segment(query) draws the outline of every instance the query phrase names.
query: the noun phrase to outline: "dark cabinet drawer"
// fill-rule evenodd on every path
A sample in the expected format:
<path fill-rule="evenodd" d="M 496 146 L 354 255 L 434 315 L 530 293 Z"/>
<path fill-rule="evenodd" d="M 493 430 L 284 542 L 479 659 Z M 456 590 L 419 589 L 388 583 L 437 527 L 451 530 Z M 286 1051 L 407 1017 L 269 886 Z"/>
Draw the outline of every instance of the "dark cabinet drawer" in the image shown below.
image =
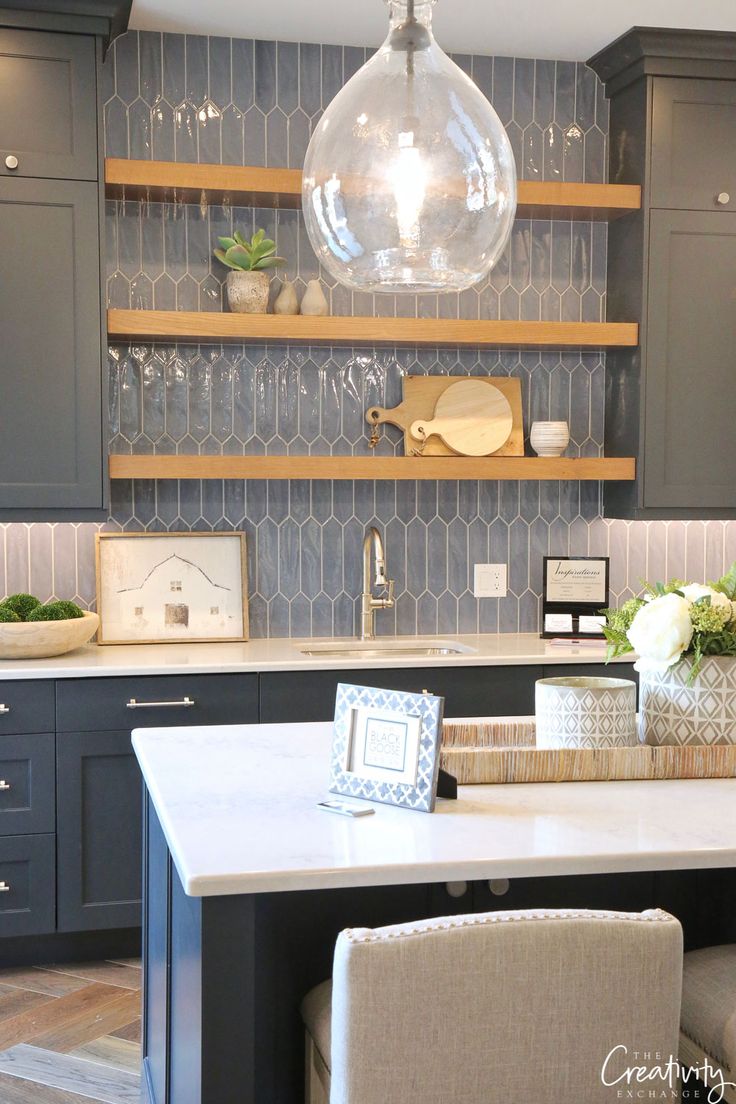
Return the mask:
<path fill-rule="evenodd" d="M 5 29 L 0 32 L 0 176 L 42 177 L 63 179 L 96 180 L 98 175 L 95 39 L 91 36 Z"/>
<path fill-rule="evenodd" d="M 654 81 L 652 154 L 651 161 L 651 206 L 655 208 L 672 208 L 707 211 L 736 211 L 736 82 L 723 80 L 700 80 L 661 78 Z M 697 286 L 696 281 L 689 281 L 690 290 Z"/>
<path fill-rule="evenodd" d="M 86 680 L 62 681 L 57 684 L 57 732 L 128 730 L 141 727 L 254 723 L 258 721 L 258 676 L 254 674 L 165 676 L 126 678 L 91 678 Z"/>
<path fill-rule="evenodd" d="M 50 681 L 8 681 L 0 680 L 0 736 L 24 733 L 49 732 L 55 729 L 55 705 L 54 684 Z"/>
<path fill-rule="evenodd" d="M 55 739 L 52 733 L 3 737 L 0 742 L 0 836 L 53 832 L 55 828 Z"/>
<path fill-rule="evenodd" d="M 445 717 L 476 716 L 528 715 L 534 712 L 534 684 L 542 675 L 542 667 L 448 667 L 327 671 L 307 671 L 287 673 L 265 673 L 260 678 L 260 719 L 262 723 L 324 721 L 333 719 L 337 683 L 341 682 L 414 692 L 426 690 L 445 697 Z"/>
<path fill-rule="evenodd" d="M 55 929 L 55 835 L 49 834 L 6 837 L 0 839 L 0 937 L 50 933 Z"/>

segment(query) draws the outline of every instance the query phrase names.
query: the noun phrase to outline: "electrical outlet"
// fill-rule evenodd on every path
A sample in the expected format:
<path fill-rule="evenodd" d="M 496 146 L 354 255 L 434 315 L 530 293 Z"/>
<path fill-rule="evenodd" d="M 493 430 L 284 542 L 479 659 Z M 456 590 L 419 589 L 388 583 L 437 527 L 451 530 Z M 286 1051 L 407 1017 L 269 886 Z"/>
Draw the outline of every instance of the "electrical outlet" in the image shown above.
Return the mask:
<path fill-rule="evenodd" d="M 505 597 L 507 593 L 507 564 L 474 564 L 474 596 L 478 598 L 491 597 Z"/>

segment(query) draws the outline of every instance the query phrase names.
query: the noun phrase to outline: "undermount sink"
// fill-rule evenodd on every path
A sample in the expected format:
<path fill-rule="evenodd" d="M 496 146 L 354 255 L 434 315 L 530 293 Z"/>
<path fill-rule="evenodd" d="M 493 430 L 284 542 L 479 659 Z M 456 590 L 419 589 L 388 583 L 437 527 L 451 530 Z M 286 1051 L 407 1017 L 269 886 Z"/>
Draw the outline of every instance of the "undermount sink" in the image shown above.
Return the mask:
<path fill-rule="evenodd" d="M 407 641 L 403 642 L 392 640 L 385 641 L 375 640 L 363 642 L 348 640 L 344 642 L 333 642 L 300 648 L 301 654 L 313 657 L 339 657 L 371 659 L 389 657 L 432 657 L 475 654 L 475 648 L 454 641 L 438 640 Z"/>

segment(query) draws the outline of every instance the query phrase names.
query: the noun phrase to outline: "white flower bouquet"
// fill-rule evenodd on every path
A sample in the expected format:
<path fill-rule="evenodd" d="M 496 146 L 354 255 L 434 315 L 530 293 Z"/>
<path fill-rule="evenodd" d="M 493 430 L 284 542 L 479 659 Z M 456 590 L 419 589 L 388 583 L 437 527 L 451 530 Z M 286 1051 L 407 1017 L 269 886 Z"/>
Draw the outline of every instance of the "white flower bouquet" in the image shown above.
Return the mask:
<path fill-rule="evenodd" d="M 603 610 L 607 620 L 604 632 L 609 645 L 608 659 L 634 651 L 639 655 L 634 667 L 641 672 L 664 672 L 687 656 L 693 659 L 688 680 L 689 685 L 695 681 L 706 656 L 736 656 L 736 561 L 724 577 L 707 585 L 674 580 L 667 584 L 647 584 L 643 596 L 630 599 L 619 608 Z"/>

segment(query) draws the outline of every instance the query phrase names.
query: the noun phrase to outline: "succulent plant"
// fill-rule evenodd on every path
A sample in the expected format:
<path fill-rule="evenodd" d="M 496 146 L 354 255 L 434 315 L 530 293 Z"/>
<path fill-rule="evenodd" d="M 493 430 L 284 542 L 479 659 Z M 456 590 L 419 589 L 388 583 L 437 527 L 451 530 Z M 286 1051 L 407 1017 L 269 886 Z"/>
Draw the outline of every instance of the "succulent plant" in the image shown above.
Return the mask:
<path fill-rule="evenodd" d="M 27 593 L 18 593 L 6 597 L 0 604 L 4 608 L 9 609 L 16 614 L 19 620 L 26 620 L 30 614 L 40 603 L 39 599 Z"/>
<path fill-rule="evenodd" d="M 223 263 L 233 270 L 242 271 L 262 271 L 286 263 L 284 258 L 277 256 L 275 243 L 266 237 L 264 229 L 258 229 L 249 243 L 239 231 L 234 231 L 233 237 L 219 237 L 220 248 L 214 250 L 214 255 Z"/>
<path fill-rule="evenodd" d="M 1 603 L 0 604 L 0 623 L 7 623 L 20 622 L 20 617 L 10 608 Z"/>
<path fill-rule="evenodd" d="M 26 619 L 29 622 L 40 622 L 65 620 L 69 619 L 69 615 L 65 608 L 66 603 L 60 602 L 53 602 L 42 605 L 40 604 L 33 609 Z"/>

